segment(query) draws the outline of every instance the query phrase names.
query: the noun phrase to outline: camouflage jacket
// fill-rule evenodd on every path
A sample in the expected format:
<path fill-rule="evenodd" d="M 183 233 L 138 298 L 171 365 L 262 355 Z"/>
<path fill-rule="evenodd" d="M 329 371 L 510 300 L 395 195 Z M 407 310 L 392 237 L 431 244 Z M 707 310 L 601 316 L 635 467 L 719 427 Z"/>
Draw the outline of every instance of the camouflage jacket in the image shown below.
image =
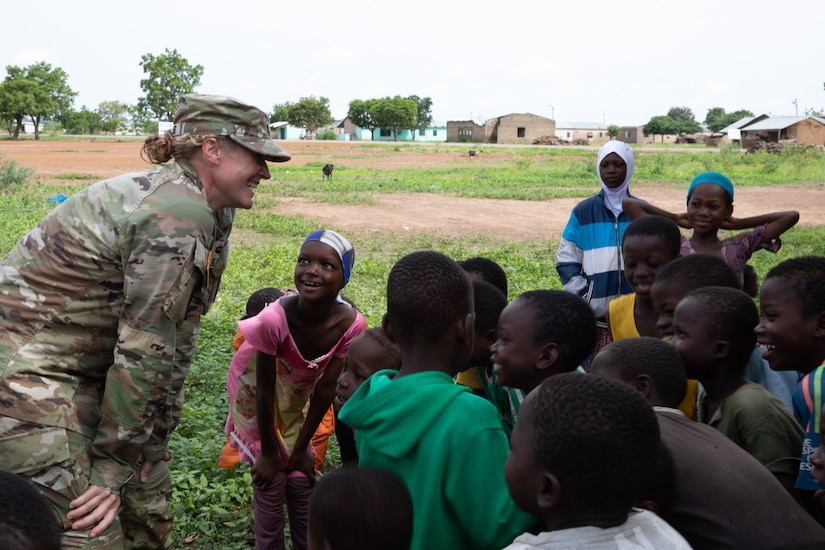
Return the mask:
<path fill-rule="evenodd" d="M 180 419 L 184 379 L 191 363 L 201 315 L 211 306 L 228 259 L 228 238 L 234 216 L 233 208 L 216 213 L 208 206 L 205 193 L 194 171 L 181 162 L 98 182 L 61 203 L 10 251 L 0 264 L 0 415 L 80 432 L 93 440 L 93 462 L 90 483 L 117 492 L 133 473 L 133 467 L 143 453 L 148 461 L 163 457 L 168 439 Z"/>

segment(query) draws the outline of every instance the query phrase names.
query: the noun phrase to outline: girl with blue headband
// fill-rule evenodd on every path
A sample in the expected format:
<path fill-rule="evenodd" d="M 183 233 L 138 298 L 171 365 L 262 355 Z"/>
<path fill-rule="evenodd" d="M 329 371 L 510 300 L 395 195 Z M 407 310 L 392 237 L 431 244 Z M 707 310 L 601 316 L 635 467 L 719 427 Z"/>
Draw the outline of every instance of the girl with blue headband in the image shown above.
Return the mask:
<path fill-rule="evenodd" d="M 349 280 L 354 262 L 354 249 L 347 239 L 335 231 L 321 230 L 308 235 L 299 251 L 294 272 L 294 283 L 298 295 L 283 296 L 256 315 L 238 322 L 245 341 L 233 357 L 228 378 L 230 409 L 226 430 L 244 460 L 252 463 L 253 501 L 256 547 L 261 548 L 284 548 L 284 501 L 287 505 L 292 545 L 297 550 L 307 548 L 307 511 L 314 481 L 314 456 L 311 439 L 335 396 L 337 379 L 350 343 L 365 330 L 365 321 L 361 314 L 341 299 L 339 293 Z"/>
<path fill-rule="evenodd" d="M 668 212 L 639 199 L 627 198 L 623 199 L 623 209 L 633 219 L 646 215 L 658 215 L 670 218 L 683 228 L 694 230 L 690 237 L 682 237 L 681 256 L 697 253 L 706 253 L 722 256 L 736 272 L 741 287 L 743 283 L 746 263 L 755 251 L 762 249 L 776 253 L 781 245 L 780 236 L 797 223 L 800 214 L 796 211 L 775 212 L 744 218 L 734 218 L 733 213 L 734 188 L 730 179 L 719 172 L 706 172 L 694 177 L 687 192 L 687 211 L 679 213 Z M 721 240 L 718 235 L 719 229 L 730 230 L 749 230 Z"/>

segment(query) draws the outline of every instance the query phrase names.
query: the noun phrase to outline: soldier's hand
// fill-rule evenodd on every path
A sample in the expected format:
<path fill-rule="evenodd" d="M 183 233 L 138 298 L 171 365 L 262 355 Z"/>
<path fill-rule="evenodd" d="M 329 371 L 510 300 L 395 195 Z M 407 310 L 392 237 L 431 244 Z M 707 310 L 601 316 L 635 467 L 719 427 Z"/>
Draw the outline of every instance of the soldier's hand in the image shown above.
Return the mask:
<path fill-rule="evenodd" d="M 145 461 L 141 467 L 139 474 L 139 481 L 144 484 L 148 479 L 154 466 L 158 461 Z M 170 454 L 167 451 L 162 459 L 162 460 L 168 462 L 171 458 Z"/>
<path fill-rule="evenodd" d="M 79 530 L 91 529 L 89 536 L 93 538 L 101 534 L 113 523 L 121 504 L 121 497 L 103 488 L 92 485 L 78 498 L 70 502 L 69 506 L 70 510 L 67 515 L 67 519 L 72 521 L 72 529 Z"/>

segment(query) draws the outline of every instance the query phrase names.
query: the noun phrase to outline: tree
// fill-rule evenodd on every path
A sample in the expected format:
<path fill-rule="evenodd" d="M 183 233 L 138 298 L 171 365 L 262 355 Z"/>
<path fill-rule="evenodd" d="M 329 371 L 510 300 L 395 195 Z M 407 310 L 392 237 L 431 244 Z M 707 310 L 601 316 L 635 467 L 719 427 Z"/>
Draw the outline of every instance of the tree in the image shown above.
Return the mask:
<path fill-rule="evenodd" d="M 94 135 L 101 131 L 104 127 L 102 118 L 100 112 L 88 109 L 84 104 L 79 111 L 71 111 L 64 113 L 61 119 L 64 129 L 68 134 L 87 135 Z"/>
<path fill-rule="evenodd" d="M 27 77 L 23 69 L 15 66 L 6 66 L 7 76 L 0 86 L 0 112 L 5 120 L 10 121 L 9 132 L 14 140 L 18 139 L 19 134 L 23 127 L 23 119 L 34 107 L 36 91 L 36 83 Z"/>
<path fill-rule="evenodd" d="M 671 107 L 666 116 L 674 121 L 675 133 L 679 134 L 699 133 L 702 129 L 698 122 L 696 122 L 695 117 L 692 111 L 689 107 Z"/>
<path fill-rule="evenodd" d="M 305 128 L 308 139 L 314 135 L 318 128 L 329 125 L 334 121 L 329 106 L 329 99 L 325 97 L 316 98 L 312 96 L 300 98 L 297 103 L 291 104 L 286 108 L 287 120 L 292 126 Z"/>
<path fill-rule="evenodd" d="M 36 83 L 35 101 L 32 109 L 27 113 L 31 118 L 35 127 L 35 139 L 39 141 L 39 134 L 40 122 L 47 117 L 53 117 L 71 109 L 76 93 L 67 84 L 68 75 L 64 70 L 58 67 L 53 68 L 49 63 L 40 62 L 29 66 L 26 70 L 27 77 Z"/>
<path fill-rule="evenodd" d="M 352 100 L 349 105 L 348 116 L 354 125 L 361 128 L 369 129 L 372 135 L 378 126 L 372 117 L 371 113 L 372 105 L 376 100 Z"/>
<path fill-rule="evenodd" d="M 293 105 L 288 101 L 281 104 L 274 105 L 272 114 L 270 117 L 270 122 L 288 121 L 289 116 L 288 111 L 290 106 Z"/>
<path fill-rule="evenodd" d="M 607 127 L 607 131 L 608 135 L 611 139 L 614 139 L 619 136 L 619 135 L 621 131 L 620 127 L 614 124 L 612 124 Z"/>
<path fill-rule="evenodd" d="M 645 135 L 661 135 L 664 142 L 664 135 L 688 134 L 700 132 L 702 128 L 695 120 L 692 110 L 687 107 L 671 107 L 666 116 L 655 116 L 644 126 L 643 131 Z"/>
<path fill-rule="evenodd" d="M 696 120 L 692 111 L 689 107 L 671 107 L 667 113 L 668 117 L 674 120 L 682 122 L 690 122 Z"/>
<path fill-rule="evenodd" d="M 55 117 L 71 109 L 75 94 L 67 84 L 68 75 L 60 68 L 52 68 L 49 63 L 39 62 L 24 68 L 13 66 L 6 66 L 7 75 L 0 88 L 0 112 L 5 120 L 14 120 L 13 139 L 17 139 L 23 127 L 23 120 L 27 115 L 35 125 L 35 139 L 39 139 L 40 123 L 47 117 Z"/>
<path fill-rule="evenodd" d="M 724 108 L 720 107 L 711 107 L 708 111 L 704 120 L 704 124 L 713 132 L 717 132 L 728 125 L 723 123 L 726 119 L 727 115 Z"/>
<path fill-rule="evenodd" d="M 104 101 L 99 104 L 97 111 L 100 121 L 101 129 L 106 132 L 114 134 L 118 131 L 125 129 L 127 124 L 127 118 L 129 111 L 129 105 L 116 101 Z"/>
<path fill-rule="evenodd" d="M 432 124 L 432 116 L 431 112 L 432 108 L 432 101 L 430 97 L 421 98 L 415 95 L 412 95 L 406 98 L 415 102 L 417 111 L 415 119 L 415 126 L 410 128 L 414 141 L 416 133 L 414 130 L 424 130 Z"/>
<path fill-rule="evenodd" d="M 416 117 L 419 108 L 413 100 L 396 96 L 374 100 L 370 112 L 371 118 L 379 128 L 391 128 L 393 132 L 393 139 L 398 140 L 398 129 L 411 128 L 415 127 Z"/>
<path fill-rule="evenodd" d="M 726 113 L 724 108 L 720 107 L 714 107 L 709 109 L 704 122 L 708 129 L 714 132 L 718 132 L 722 129 L 745 117 L 754 116 L 752 112 L 743 109 L 729 113 Z"/>
<path fill-rule="evenodd" d="M 141 133 L 146 134 L 157 133 L 158 129 L 158 124 L 156 120 L 151 120 L 151 114 L 144 104 L 139 100 L 137 104 L 129 106 L 128 113 L 131 120 L 132 127 L 136 133 Z"/>
<path fill-rule="evenodd" d="M 676 125 L 674 120 L 666 116 L 653 116 L 650 120 L 643 128 L 644 135 L 660 135 L 663 143 L 665 135 L 672 135 L 676 133 Z"/>
<path fill-rule="evenodd" d="M 174 49 L 170 52 L 167 47 L 164 54 L 156 56 L 149 54 L 143 54 L 140 64 L 148 78 L 140 80 L 140 86 L 146 96 L 139 99 L 138 105 L 142 109 L 148 109 L 159 120 L 172 121 L 180 96 L 191 93 L 200 85 L 200 79 L 204 71 L 201 65 L 192 65 Z"/>

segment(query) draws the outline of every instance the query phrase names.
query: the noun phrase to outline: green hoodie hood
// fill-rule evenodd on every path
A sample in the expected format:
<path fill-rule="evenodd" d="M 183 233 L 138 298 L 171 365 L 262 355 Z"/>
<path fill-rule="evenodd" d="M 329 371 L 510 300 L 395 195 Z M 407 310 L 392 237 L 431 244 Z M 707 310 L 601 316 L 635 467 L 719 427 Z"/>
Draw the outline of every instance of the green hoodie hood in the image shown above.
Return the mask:
<path fill-rule="evenodd" d="M 467 387 L 455 384 L 447 374 L 439 371 L 430 371 L 412 374 L 394 379 L 398 371 L 383 370 L 371 375 L 344 405 L 339 413 L 339 418 L 354 429 L 359 438 L 364 438 L 357 446 L 381 450 L 382 454 L 395 458 L 405 456 L 444 414 L 445 410 L 462 394 L 470 391 Z M 415 407 L 415 414 L 409 414 L 411 396 L 424 396 Z M 400 432 L 405 437 L 399 437 Z"/>

